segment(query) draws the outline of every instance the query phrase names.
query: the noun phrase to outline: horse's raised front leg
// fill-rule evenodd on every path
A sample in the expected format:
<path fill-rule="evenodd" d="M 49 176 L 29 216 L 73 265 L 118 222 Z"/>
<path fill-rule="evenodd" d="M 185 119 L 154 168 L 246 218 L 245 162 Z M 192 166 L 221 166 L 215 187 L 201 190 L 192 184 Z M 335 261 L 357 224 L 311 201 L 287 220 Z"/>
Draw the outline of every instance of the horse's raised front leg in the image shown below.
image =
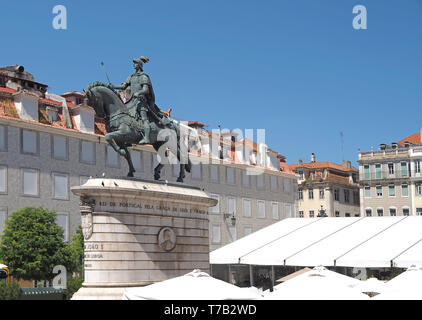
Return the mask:
<path fill-rule="evenodd" d="M 109 145 L 119 154 L 125 157 L 126 151 L 119 146 L 117 144 L 114 140 L 116 138 L 120 137 L 121 135 L 122 134 L 118 131 L 113 131 L 115 132 L 107 133 L 105 136 L 105 138 Z"/>

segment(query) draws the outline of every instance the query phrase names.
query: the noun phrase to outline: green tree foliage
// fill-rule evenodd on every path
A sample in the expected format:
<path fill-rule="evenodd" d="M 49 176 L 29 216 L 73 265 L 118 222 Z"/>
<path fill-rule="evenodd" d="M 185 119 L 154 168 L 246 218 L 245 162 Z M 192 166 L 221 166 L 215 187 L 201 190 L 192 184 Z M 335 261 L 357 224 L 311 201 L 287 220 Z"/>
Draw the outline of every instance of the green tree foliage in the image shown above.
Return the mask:
<path fill-rule="evenodd" d="M 0 281 L 0 301 L 3 300 L 18 300 L 20 297 L 20 290 L 19 285 L 15 283 L 7 284 L 3 281 Z"/>
<path fill-rule="evenodd" d="M 71 250 L 72 248 L 72 254 L 73 270 L 81 276 L 83 273 L 83 269 L 84 247 L 84 238 L 81 226 L 80 225 L 77 231 L 72 237 Z"/>
<path fill-rule="evenodd" d="M 79 277 L 69 277 L 67 281 L 67 286 L 64 292 L 67 300 L 70 300 L 75 292 L 76 292 L 82 287 L 83 279 Z"/>
<path fill-rule="evenodd" d="M 64 241 L 64 232 L 62 228 L 55 223 L 56 219 L 56 213 L 41 207 L 26 207 L 11 214 L 10 218 L 7 222 L 0 244 L 0 258 L 10 269 L 13 276 L 18 279 L 31 280 L 51 280 L 56 276 L 52 273 L 54 266 L 59 265 L 65 266 L 68 272 L 72 272 L 74 267 L 72 250 L 69 244 Z"/>

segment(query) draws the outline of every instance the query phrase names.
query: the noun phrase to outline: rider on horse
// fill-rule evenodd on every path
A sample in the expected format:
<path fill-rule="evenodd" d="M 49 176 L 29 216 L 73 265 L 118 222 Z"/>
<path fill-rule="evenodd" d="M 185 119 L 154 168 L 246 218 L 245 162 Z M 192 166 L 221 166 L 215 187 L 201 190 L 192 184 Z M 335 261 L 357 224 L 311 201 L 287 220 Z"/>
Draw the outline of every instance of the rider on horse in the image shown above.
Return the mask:
<path fill-rule="evenodd" d="M 152 117 L 158 121 L 162 121 L 164 116 L 157 106 L 155 104 L 155 97 L 150 78 L 147 74 L 143 72 L 143 63 L 146 63 L 150 60 L 146 57 L 142 56 L 142 57 L 133 59 L 133 62 L 136 72 L 127 78 L 126 81 L 121 84 L 116 86 L 111 84 L 108 86 L 112 89 L 124 90 L 130 87 L 130 96 L 127 105 L 130 115 L 134 117 L 138 120 L 142 120 L 144 129 L 144 138 L 138 144 L 149 144 L 150 142 L 151 123 Z"/>

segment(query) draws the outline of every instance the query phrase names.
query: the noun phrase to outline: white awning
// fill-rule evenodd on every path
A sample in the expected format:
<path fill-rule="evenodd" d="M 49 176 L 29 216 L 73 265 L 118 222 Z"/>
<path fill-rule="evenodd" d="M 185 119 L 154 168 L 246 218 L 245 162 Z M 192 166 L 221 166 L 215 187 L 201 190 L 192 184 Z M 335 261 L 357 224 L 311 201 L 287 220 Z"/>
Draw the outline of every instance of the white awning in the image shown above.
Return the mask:
<path fill-rule="evenodd" d="M 412 265 L 422 265 L 422 216 L 400 216 L 396 217 L 351 217 L 303 218 L 291 218 L 283 220 L 249 235 L 210 253 L 210 264 L 217 264 L 283 265 L 294 266 L 317 266 L 376 267 L 408 267 Z"/>
<path fill-rule="evenodd" d="M 378 234 L 368 241 L 356 247 L 356 248 L 340 257 L 336 261 L 336 266 L 375 267 L 391 267 L 394 259 L 409 249 L 409 248 L 422 239 L 422 217 L 412 216 L 406 217 L 398 217 L 397 222 L 382 232 Z M 420 256 L 418 260 L 422 260 L 422 256 Z M 383 219 L 381 216 L 377 219 Z"/>
<path fill-rule="evenodd" d="M 210 257 L 211 263 L 216 264 L 235 264 L 239 263 L 241 257 L 268 244 L 293 232 L 307 225 L 309 225 L 321 219 L 311 218 L 309 219 L 286 219 L 278 223 L 273 224 L 229 244 L 211 252 Z"/>

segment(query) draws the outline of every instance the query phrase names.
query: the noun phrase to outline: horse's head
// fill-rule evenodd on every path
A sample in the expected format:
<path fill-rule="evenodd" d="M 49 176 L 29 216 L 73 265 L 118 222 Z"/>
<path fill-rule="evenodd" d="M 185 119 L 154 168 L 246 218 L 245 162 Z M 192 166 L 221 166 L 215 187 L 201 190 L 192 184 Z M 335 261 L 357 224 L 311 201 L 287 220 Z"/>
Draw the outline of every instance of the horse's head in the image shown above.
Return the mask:
<path fill-rule="evenodd" d="M 98 117 L 100 117 L 105 118 L 106 114 L 104 106 L 104 101 L 103 96 L 99 90 L 101 88 L 107 88 L 106 84 L 102 82 L 97 81 L 97 82 L 90 83 L 84 91 L 86 93 L 87 101 L 88 105 L 94 108 L 95 111 Z"/>

